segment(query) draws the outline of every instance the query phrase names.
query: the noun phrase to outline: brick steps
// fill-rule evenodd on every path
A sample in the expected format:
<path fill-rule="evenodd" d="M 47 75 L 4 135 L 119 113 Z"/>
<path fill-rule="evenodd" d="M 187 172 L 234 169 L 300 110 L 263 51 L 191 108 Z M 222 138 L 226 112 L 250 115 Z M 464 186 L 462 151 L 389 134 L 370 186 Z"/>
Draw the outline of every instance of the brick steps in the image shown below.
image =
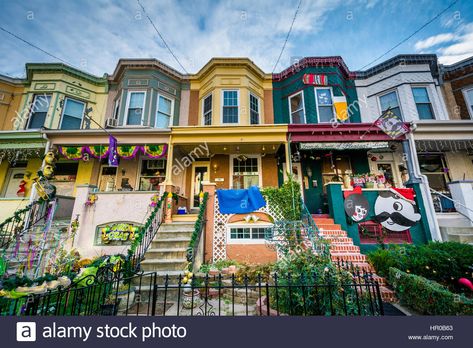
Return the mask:
<path fill-rule="evenodd" d="M 337 262 L 348 263 L 357 269 L 360 275 L 367 273 L 371 275 L 374 281 L 378 282 L 382 300 L 386 302 L 397 302 L 397 301 L 394 291 L 387 287 L 385 278 L 381 277 L 374 273 L 374 269 L 371 264 L 368 263 L 366 255 L 361 253 L 359 246 L 354 245 L 352 238 L 348 237 L 347 232 L 342 230 L 340 225 L 334 223 L 333 219 L 326 216 L 313 215 L 314 220 L 319 230 L 323 237 L 330 242 L 330 250 L 332 261 Z"/>

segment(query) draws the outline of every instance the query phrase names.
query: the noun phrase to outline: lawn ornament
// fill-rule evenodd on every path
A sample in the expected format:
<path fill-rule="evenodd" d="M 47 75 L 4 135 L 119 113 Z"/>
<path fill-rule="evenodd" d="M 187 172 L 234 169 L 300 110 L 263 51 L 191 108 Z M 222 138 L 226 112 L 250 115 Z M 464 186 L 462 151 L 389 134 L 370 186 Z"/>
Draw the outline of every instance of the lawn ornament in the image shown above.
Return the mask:
<path fill-rule="evenodd" d="M 469 279 L 465 278 L 460 278 L 458 281 L 458 282 L 461 286 L 466 287 L 472 291 L 473 291 L 473 284 Z"/>

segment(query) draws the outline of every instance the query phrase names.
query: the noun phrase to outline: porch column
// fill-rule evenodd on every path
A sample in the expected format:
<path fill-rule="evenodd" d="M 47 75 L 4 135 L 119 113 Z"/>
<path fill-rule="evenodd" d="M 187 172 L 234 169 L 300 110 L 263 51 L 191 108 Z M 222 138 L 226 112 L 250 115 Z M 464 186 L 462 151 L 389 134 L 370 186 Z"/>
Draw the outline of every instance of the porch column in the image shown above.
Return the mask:
<path fill-rule="evenodd" d="M 203 236 L 200 237 L 204 239 L 204 258 L 205 262 L 210 262 L 213 257 L 213 245 L 214 223 L 215 210 L 214 212 L 215 203 L 216 185 L 217 184 L 208 182 L 203 182 L 203 192 L 208 193 L 208 197 L 205 216 L 206 224 L 205 230 Z"/>
<path fill-rule="evenodd" d="M 285 144 L 286 158 L 286 171 L 290 176 L 292 173 L 292 164 L 291 151 L 290 142 L 286 142 Z"/>
<path fill-rule="evenodd" d="M 174 145 L 172 143 L 172 137 L 169 142 L 167 157 L 166 175 L 165 182 L 165 186 L 169 186 L 173 185 L 172 180 L 173 157 L 173 149 Z"/>

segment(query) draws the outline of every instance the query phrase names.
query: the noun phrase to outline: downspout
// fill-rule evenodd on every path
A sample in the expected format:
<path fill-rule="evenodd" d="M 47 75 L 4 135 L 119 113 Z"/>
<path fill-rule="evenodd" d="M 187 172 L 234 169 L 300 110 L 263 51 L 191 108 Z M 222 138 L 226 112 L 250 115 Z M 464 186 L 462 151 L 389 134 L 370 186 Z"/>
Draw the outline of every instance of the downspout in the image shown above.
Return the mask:
<path fill-rule="evenodd" d="M 407 164 L 409 175 L 409 183 L 418 183 L 422 193 L 422 197 L 425 209 L 431 236 L 433 241 L 442 241 L 442 237 L 440 231 L 435 211 L 432 197 L 430 192 L 430 188 L 427 177 L 420 172 L 420 168 L 418 160 L 418 156 L 413 135 L 413 133 L 417 127 L 415 123 L 411 123 L 411 132 L 406 134 L 407 140 L 402 142 L 403 150 L 408 156 Z"/>

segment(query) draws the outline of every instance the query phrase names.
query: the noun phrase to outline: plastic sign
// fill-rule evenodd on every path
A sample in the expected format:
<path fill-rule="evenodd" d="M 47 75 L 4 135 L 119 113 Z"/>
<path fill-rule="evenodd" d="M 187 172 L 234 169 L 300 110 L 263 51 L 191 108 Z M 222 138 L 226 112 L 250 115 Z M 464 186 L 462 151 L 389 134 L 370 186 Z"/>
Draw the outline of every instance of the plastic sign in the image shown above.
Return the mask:
<path fill-rule="evenodd" d="M 328 79 L 326 75 L 314 74 L 304 74 L 303 77 L 303 83 L 307 85 L 320 85 L 324 86 L 328 85 Z"/>
<path fill-rule="evenodd" d="M 119 244 L 132 241 L 135 239 L 135 235 L 139 230 L 141 228 L 131 223 L 115 223 L 99 227 L 101 238 L 101 244 Z"/>

